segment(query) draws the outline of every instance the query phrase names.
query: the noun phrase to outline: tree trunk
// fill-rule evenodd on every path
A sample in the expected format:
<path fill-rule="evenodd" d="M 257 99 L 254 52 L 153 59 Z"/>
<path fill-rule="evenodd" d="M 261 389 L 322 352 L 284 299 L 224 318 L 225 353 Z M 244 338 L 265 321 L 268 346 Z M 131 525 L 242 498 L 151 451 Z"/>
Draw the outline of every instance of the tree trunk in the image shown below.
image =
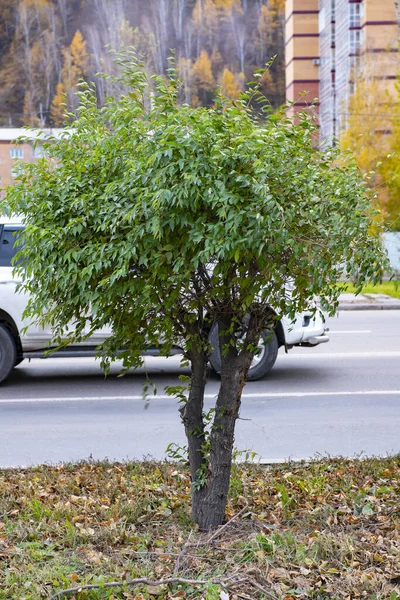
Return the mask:
<path fill-rule="evenodd" d="M 215 416 L 210 438 L 210 456 L 204 484 L 200 489 L 194 490 L 192 514 L 201 531 L 207 531 L 216 528 L 224 522 L 229 489 L 235 426 L 239 413 L 242 392 L 253 355 L 249 351 L 238 353 L 235 345 L 231 345 L 232 334 L 228 333 L 230 323 L 220 323 L 219 328 L 221 359 L 221 384 L 216 404 Z M 251 336 L 257 339 L 257 334 L 249 331 L 247 339 Z M 229 345 L 229 352 L 224 355 L 223 348 Z"/>
<path fill-rule="evenodd" d="M 239 414 L 242 392 L 254 353 L 245 349 L 238 352 L 237 345 L 237 339 L 233 333 L 232 321 L 228 318 L 218 323 L 219 331 L 219 341 L 221 356 L 221 384 L 217 399 L 214 420 L 210 438 L 210 454 L 206 472 L 204 474 L 205 481 L 203 486 L 194 490 L 192 504 L 192 515 L 202 532 L 216 528 L 224 522 L 229 489 L 235 426 Z M 245 347 L 250 346 L 256 347 L 262 330 L 273 320 L 268 309 L 262 313 L 251 315 L 247 323 L 246 332 Z M 206 469 L 204 463 L 201 469 Z M 224 351 L 229 348 L 228 352 Z"/>
<path fill-rule="evenodd" d="M 204 393 L 206 382 L 208 358 L 204 353 L 193 348 L 189 354 L 192 370 L 188 400 L 180 410 L 188 442 L 188 451 L 192 483 L 195 481 L 199 470 L 202 466 L 203 458 L 203 447 L 205 439 L 203 415 L 204 397 Z"/>

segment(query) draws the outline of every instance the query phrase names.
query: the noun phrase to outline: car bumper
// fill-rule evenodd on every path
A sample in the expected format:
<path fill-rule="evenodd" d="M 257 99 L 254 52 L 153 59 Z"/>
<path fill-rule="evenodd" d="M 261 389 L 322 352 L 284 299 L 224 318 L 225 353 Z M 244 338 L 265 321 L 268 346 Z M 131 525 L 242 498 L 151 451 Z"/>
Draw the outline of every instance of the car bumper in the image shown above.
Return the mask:
<path fill-rule="evenodd" d="M 325 330 L 322 334 L 318 335 L 314 335 L 309 337 L 304 341 L 297 345 L 300 345 L 298 346 L 311 347 L 316 346 L 320 344 L 329 342 L 330 339 L 328 334 L 327 333 L 328 330 Z"/>

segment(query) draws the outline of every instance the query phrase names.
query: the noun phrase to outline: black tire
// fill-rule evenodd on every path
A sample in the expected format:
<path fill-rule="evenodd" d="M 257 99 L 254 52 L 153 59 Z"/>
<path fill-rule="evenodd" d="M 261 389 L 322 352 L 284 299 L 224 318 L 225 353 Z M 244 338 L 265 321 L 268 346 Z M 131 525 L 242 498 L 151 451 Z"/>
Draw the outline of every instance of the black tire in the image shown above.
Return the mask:
<path fill-rule="evenodd" d="M 272 334 L 272 338 L 270 332 L 264 332 L 262 335 L 262 346 L 260 354 L 254 360 L 248 372 L 247 381 L 255 381 L 267 375 L 275 364 L 279 347 L 278 339 L 275 333 Z M 219 346 L 218 327 L 215 325 L 211 331 L 209 338 L 212 348 L 212 350 L 209 361 L 213 371 L 219 374 L 221 370 L 221 360 Z M 269 339 L 270 341 L 264 342 Z"/>
<path fill-rule="evenodd" d="M 16 345 L 14 340 L 11 334 L 6 327 L 0 324 L 0 383 L 6 379 L 11 372 L 15 365 L 17 360 L 17 354 Z"/>

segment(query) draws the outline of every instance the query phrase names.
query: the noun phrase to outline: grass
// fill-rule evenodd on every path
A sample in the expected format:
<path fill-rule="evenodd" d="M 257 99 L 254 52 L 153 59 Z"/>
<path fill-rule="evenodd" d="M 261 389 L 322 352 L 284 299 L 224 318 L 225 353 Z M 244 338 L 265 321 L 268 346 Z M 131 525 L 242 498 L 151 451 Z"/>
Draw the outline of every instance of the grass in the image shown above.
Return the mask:
<path fill-rule="evenodd" d="M 100 587 L 63 596 L 77 600 L 201 598 L 208 600 L 310 599 L 315 600 L 353 599 L 400 600 L 400 457 L 383 459 L 318 461 L 307 464 L 289 464 L 273 468 L 241 465 L 234 466 L 233 483 L 227 511 L 228 525 L 214 533 L 198 533 L 190 520 L 190 482 L 186 467 L 171 463 L 87 463 L 0 472 L 0 600 L 44 600 L 65 589 L 92 584 Z M 174 579 L 170 584 L 105 587 L 110 581 L 125 582 L 133 577 L 153 580 Z"/>
<path fill-rule="evenodd" d="M 363 287 L 361 293 L 364 294 L 386 294 L 396 298 L 400 298 L 400 281 L 396 280 L 397 281 L 385 281 L 375 286 L 371 285 L 367 285 Z M 353 284 L 349 282 L 345 284 L 347 289 L 346 288 L 346 292 L 351 293 L 355 293 L 355 288 Z"/>

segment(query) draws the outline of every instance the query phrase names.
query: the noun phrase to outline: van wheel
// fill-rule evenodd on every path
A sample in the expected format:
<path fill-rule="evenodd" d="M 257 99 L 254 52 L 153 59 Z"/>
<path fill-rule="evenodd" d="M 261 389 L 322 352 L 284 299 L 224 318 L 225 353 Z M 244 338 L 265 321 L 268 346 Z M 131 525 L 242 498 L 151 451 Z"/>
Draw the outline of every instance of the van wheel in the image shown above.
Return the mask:
<path fill-rule="evenodd" d="M 15 365 L 17 360 L 17 354 L 16 345 L 14 340 L 11 334 L 6 327 L 0 324 L 0 382 L 4 381 L 8 376 L 11 372 Z"/>
<path fill-rule="evenodd" d="M 267 375 L 274 365 L 276 361 L 278 353 L 279 345 L 276 333 L 264 332 L 260 339 L 258 352 L 254 357 L 247 375 L 247 381 L 255 381 Z M 215 373 L 219 374 L 221 370 L 221 360 L 219 348 L 218 326 L 214 326 L 210 334 L 209 338 L 212 348 L 209 360 L 212 369 Z"/>

